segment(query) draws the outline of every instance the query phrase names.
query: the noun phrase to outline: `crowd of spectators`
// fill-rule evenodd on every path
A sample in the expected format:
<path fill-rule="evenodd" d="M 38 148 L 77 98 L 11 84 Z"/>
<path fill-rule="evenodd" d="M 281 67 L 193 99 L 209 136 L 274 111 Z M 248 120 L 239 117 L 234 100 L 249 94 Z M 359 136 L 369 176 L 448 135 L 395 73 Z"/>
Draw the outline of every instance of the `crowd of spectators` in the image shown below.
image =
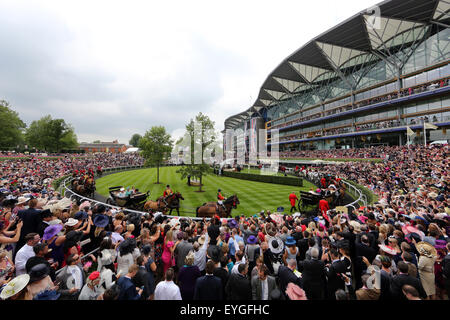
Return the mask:
<path fill-rule="evenodd" d="M 392 100 L 401 97 L 407 96 L 432 90 L 440 88 L 449 85 L 449 79 L 442 79 L 437 81 L 430 81 L 430 82 L 416 87 L 412 87 L 404 89 L 399 92 L 393 92 L 383 95 L 378 96 L 373 98 L 356 101 L 353 106 L 351 104 L 335 108 L 325 111 L 321 111 L 317 113 L 300 118 L 272 126 L 271 129 L 278 129 L 282 128 L 303 122 L 319 118 L 336 114 L 343 112 L 352 110 L 360 108 L 369 105 Z"/>
<path fill-rule="evenodd" d="M 337 152 L 339 157 L 382 157 L 382 162 L 354 162 L 318 167 L 303 167 L 300 172 L 310 179 L 318 177 L 326 181 L 318 191 L 332 190 L 340 179 L 348 179 L 366 187 L 378 196 L 378 202 L 351 212 L 340 206 L 331 210 L 321 203 L 317 211 L 284 214 L 282 208 L 276 212 L 263 211 L 248 217 L 241 215 L 228 219 L 216 217 L 196 221 L 187 217 L 170 218 L 158 212 L 141 214 L 113 209 L 100 204 L 73 202 L 66 198 L 61 198 L 43 181 L 72 170 L 74 165 L 68 158 L 56 160 L 50 164 L 38 159 L 3 163 L 1 177 L 0 252 L 0 298 L 18 300 L 232 300 L 350 300 L 388 300 L 447 299 L 450 288 L 450 226 L 448 146 L 414 146 L 409 149 L 405 147 L 379 147 L 367 149 L 321 151 L 330 153 Z M 102 155 L 101 160 L 114 164 L 108 155 Z"/>
<path fill-rule="evenodd" d="M 435 115 L 431 116 L 423 116 L 411 118 L 403 121 L 398 119 L 383 121 L 377 121 L 369 123 L 351 125 L 346 127 L 331 129 L 325 129 L 320 131 L 298 134 L 292 135 L 280 136 L 279 141 L 290 141 L 302 139 L 311 138 L 317 136 L 328 136 L 347 133 L 364 131 L 397 127 L 408 125 L 414 125 L 427 123 L 431 122 L 434 123 L 447 120 L 442 118 L 439 118 Z"/>

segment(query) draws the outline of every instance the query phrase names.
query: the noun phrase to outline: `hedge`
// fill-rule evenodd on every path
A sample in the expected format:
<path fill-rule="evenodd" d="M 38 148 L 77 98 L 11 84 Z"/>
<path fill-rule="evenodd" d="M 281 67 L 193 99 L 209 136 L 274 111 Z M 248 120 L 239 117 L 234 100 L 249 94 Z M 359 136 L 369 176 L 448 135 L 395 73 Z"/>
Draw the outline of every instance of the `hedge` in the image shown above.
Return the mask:
<path fill-rule="evenodd" d="M 344 180 L 347 182 L 350 184 L 351 184 L 362 192 L 367 197 L 368 205 L 370 205 L 378 201 L 378 196 L 371 191 L 371 190 L 366 187 L 356 183 L 354 181 L 348 180 Z"/>
<path fill-rule="evenodd" d="M 252 174 L 240 172 L 235 172 L 223 171 L 223 176 L 234 178 L 247 180 L 261 182 L 277 184 L 288 185 L 298 186 L 303 187 L 303 179 L 296 177 L 284 177 L 270 175 L 266 175 Z"/>
<path fill-rule="evenodd" d="M 52 182 L 52 187 L 54 188 L 55 192 L 59 187 L 63 180 L 71 176 L 70 174 L 68 175 L 66 175 L 56 179 Z"/>

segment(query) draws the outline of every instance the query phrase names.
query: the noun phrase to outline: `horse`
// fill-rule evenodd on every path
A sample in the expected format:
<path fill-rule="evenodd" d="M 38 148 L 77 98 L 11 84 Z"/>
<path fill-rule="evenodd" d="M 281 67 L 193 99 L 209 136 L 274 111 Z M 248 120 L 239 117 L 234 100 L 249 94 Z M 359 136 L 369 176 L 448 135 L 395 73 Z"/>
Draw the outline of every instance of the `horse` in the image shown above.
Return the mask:
<path fill-rule="evenodd" d="M 180 216 L 179 207 L 180 209 L 180 199 L 184 201 L 184 198 L 179 191 L 166 197 L 166 199 L 165 200 L 163 196 L 161 196 L 155 201 L 150 200 L 148 201 L 144 204 L 144 211 L 151 211 L 149 210 L 162 212 L 165 214 L 168 210 L 170 215 L 171 214 L 173 209 L 177 209 L 178 216 Z"/>
<path fill-rule="evenodd" d="M 215 202 L 209 202 L 205 203 L 201 206 L 196 208 L 196 217 L 213 217 L 216 213 L 221 217 L 227 218 L 228 217 L 232 217 L 231 212 L 233 208 L 236 209 L 238 204 L 240 204 L 239 200 L 236 194 L 227 198 L 223 203 L 226 209 L 225 211 L 222 206 L 219 205 Z"/>
<path fill-rule="evenodd" d="M 96 172 L 99 177 L 103 176 L 102 175 L 102 170 L 101 169 L 97 169 Z"/>
<path fill-rule="evenodd" d="M 78 184 L 73 187 L 76 193 L 80 195 L 90 197 L 88 196 L 93 197 L 95 192 L 95 180 L 91 177 L 87 179 L 84 184 Z"/>

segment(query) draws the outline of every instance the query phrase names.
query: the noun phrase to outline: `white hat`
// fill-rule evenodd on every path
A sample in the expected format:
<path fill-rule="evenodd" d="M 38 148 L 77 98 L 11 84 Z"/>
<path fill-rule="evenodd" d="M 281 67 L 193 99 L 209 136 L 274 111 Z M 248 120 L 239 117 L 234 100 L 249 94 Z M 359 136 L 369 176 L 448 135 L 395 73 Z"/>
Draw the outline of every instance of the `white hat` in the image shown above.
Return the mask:
<path fill-rule="evenodd" d="M 125 191 L 125 189 L 123 187 L 119 190 L 121 191 Z"/>
<path fill-rule="evenodd" d="M 269 248 L 272 253 L 276 255 L 282 252 L 284 248 L 284 244 L 282 240 L 278 237 L 272 237 L 269 242 Z"/>
<path fill-rule="evenodd" d="M 22 196 L 18 198 L 18 202 L 17 205 L 19 205 L 25 203 L 31 199 L 24 197 Z"/>
<path fill-rule="evenodd" d="M 63 225 L 68 226 L 74 226 L 80 221 L 78 220 L 73 218 L 69 218 L 67 222 Z"/>
<path fill-rule="evenodd" d="M 302 215 L 298 212 L 295 212 L 292 216 L 294 219 L 301 216 Z"/>
<path fill-rule="evenodd" d="M 1 299 L 5 300 L 15 295 L 21 291 L 26 287 L 29 282 L 30 278 L 30 274 L 23 274 L 16 277 L 9 282 L 8 283 L 3 289 L 0 295 Z"/>
<path fill-rule="evenodd" d="M 61 223 L 63 222 L 59 219 L 55 219 L 51 220 L 47 223 L 50 225 L 62 224 Z"/>

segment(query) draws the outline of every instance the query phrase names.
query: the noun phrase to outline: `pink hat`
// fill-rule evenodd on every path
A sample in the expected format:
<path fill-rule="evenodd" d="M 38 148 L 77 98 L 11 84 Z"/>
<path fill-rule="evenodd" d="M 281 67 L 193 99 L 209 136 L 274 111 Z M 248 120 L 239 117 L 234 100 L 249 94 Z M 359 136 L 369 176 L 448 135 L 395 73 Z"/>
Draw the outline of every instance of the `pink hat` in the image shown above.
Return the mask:
<path fill-rule="evenodd" d="M 292 283 L 289 283 L 286 290 L 286 294 L 287 294 L 290 300 L 307 300 L 307 298 L 304 290 L 302 289 L 298 286 L 291 282 Z"/>
<path fill-rule="evenodd" d="M 424 233 L 415 227 L 411 225 L 405 225 L 403 226 L 402 227 L 402 231 L 405 235 L 406 236 L 407 234 L 414 233 L 418 234 L 421 238 L 423 241 L 424 235 L 425 237 Z"/>
<path fill-rule="evenodd" d="M 397 253 L 397 251 L 393 248 L 392 247 L 381 244 L 380 246 L 379 244 L 380 249 L 386 253 L 392 255 L 394 255 L 394 257 Z"/>
<path fill-rule="evenodd" d="M 367 220 L 369 218 L 363 215 L 359 215 L 361 216 L 358 216 L 358 219 L 363 223 L 365 223 Z"/>

